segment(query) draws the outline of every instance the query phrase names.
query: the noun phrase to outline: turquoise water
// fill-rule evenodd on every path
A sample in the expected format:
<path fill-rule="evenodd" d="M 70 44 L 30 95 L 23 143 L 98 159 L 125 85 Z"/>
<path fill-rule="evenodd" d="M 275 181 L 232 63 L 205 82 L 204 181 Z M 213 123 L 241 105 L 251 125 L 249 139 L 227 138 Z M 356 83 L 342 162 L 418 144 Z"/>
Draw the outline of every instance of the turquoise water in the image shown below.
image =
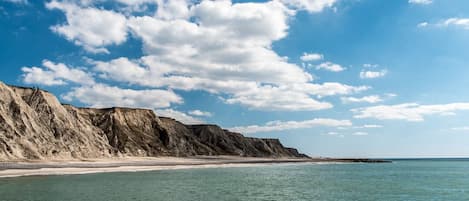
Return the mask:
<path fill-rule="evenodd" d="M 391 164 L 340 164 L 318 165 L 280 165 L 256 167 L 177 170 L 129 173 L 111 173 L 80 175 L 56 176 L 41 176 L 0 179 L 0 200 L 5 201 L 160 201 L 170 201 L 199 200 L 203 201 L 246 200 L 279 200 L 283 201 L 296 200 L 310 201 L 314 200 L 329 201 L 374 201 L 378 200 L 389 201 L 448 201 L 469 200 L 469 161 L 398 161 Z"/>

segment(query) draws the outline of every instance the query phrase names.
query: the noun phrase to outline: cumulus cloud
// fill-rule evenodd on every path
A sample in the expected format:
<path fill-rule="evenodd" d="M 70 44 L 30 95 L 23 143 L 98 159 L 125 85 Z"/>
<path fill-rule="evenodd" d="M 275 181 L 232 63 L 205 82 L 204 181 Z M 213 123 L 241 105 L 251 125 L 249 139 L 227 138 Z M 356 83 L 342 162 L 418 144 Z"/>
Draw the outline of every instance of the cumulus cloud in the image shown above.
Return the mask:
<path fill-rule="evenodd" d="M 318 96 L 319 97 L 357 93 L 370 89 L 366 86 L 361 86 L 357 87 L 346 85 L 339 83 L 327 82 L 322 84 L 315 84 L 307 83 L 295 84 L 288 86 L 282 86 L 278 87 L 265 85 L 260 87 L 235 94 L 232 98 L 227 99 L 226 102 L 231 104 L 238 103 L 247 106 L 252 109 L 290 111 L 301 111 L 318 110 L 331 108 L 334 106 L 327 102 L 322 102 L 311 98 L 310 95 Z"/>
<path fill-rule="evenodd" d="M 263 3 L 233 4 L 229 1 L 205 1 L 191 7 L 192 17 L 197 21 L 177 20 L 164 20 L 147 16 L 141 17 L 132 17 L 129 21 L 129 26 L 133 33 L 143 41 L 144 49 L 149 56 L 141 59 L 140 63 L 151 77 L 139 79 L 142 84 L 153 86 L 159 86 L 166 85 L 172 88 L 187 90 L 200 89 L 215 93 L 223 93 L 227 95 L 226 101 L 231 104 L 235 103 L 245 105 L 250 108 L 263 110 L 267 108 L 283 110 L 304 108 L 310 110 L 329 108 L 328 103 L 322 103 L 302 92 L 290 92 L 301 98 L 297 100 L 288 97 L 289 92 L 283 92 L 280 88 L 285 88 L 293 83 L 305 84 L 313 80 L 312 76 L 296 65 L 288 63 L 285 58 L 278 55 L 270 48 L 273 41 L 278 40 L 286 36 L 288 27 L 287 22 L 292 13 L 281 3 L 274 1 Z M 276 97 L 284 97 L 289 100 L 272 101 L 272 94 Z M 162 79 L 154 79 L 155 75 Z"/>
<path fill-rule="evenodd" d="M 119 107 L 124 107 L 141 108 L 154 110 L 155 114 L 159 116 L 168 117 L 175 119 L 185 124 L 199 124 L 204 123 L 204 121 L 182 112 L 168 108 L 173 104 L 180 104 L 184 102 L 181 97 L 171 91 L 158 89 L 149 89 L 143 90 L 125 89 L 113 86 L 109 86 L 104 84 L 99 83 L 93 85 L 76 87 L 62 96 L 63 99 L 69 101 L 77 100 L 89 106 L 98 108 Z M 199 111 L 205 116 L 210 113 Z M 200 113 L 193 113 L 196 115 Z"/>
<path fill-rule="evenodd" d="M 359 75 L 361 79 L 372 79 L 376 78 L 383 77 L 387 74 L 387 70 L 375 71 L 368 71 L 362 70 L 364 71 L 361 71 Z"/>
<path fill-rule="evenodd" d="M 229 1 L 205 1 L 190 7 L 192 21 L 181 19 L 153 17 L 149 16 L 129 17 L 128 25 L 134 36 L 142 40 L 146 56 L 139 59 L 132 60 L 121 58 L 109 61 L 102 61 L 94 62 L 96 70 L 102 78 L 150 87 L 165 87 L 184 90 L 204 90 L 209 92 L 222 94 L 227 103 L 244 105 L 252 109 L 268 110 L 314 110 L 332 108 L 331 104 L 314 99 L 312 95 L 325 95 L 346 94 L 362 91 L 364 86 L 354 87 L 338 83 L 312 84 L 313 76 L 298 66 L 287 62 L 286 58 L 279 56 L 270 48 L 272 43 L 286 36 L 288 25 L 288 19 L 293 13 L 282 4 L 276 1 L 261 3 L 239 3 L 233 4 Z"/>
<path fill-rule="evenodd" d="M 67 22 L 64 24 L 52 26 L 51 30 L 65 37 L 67 40 L 72 41 L 77 45 L 82 46 L 88 51 L 94 53 L 110 53 L 104 46 L 113 44 L 117 45 L 126 41 L 127 33 L 126 18 L 121 14 L 112 11 L 94 8 L 90 7 L 84 8 L 74 4 L 54 0 L 46 4 L 46 8 L 51 9 L 58 9 L 64 12 L 66 16 Z"/>
<path fill-rule="evenodd" d="M 243 92 L 237 93 L 232 97 L 226 100 L 227 103 L 232 104 L 238 103 L 239 104 L 244 105 L 251 109 L 256 109 L 270 111 L 303 111 L 328 109 L 334 107 L 330 103 L 318 101 L 310 97 L 306 92 L 296 91 L 287 91 L 286 88 L 277 87 L 269 86 L 263 86 L 258 88 Z"/>
<path fill-rule="evenodd" d="M 197 116 L 210 117 L 212 116 L 212 113 L 205 111 L 197 110 L 194 110 L 187 112 L 191 115 Z"/>
<path fill-rule="evenodd" d="M 156 17 L 162 19 L 168 20 L 181 19 L 187 19 L 189 16 L 189 5 L 191 4 L 190 0 L 157 0 L 158 8 L 156 13 Z"/>
<path fill-rule="evenodd" d="M 50 28 L 55 33 L 93 53 L 108 52 L 107 46 L 123 44 L 130 36 L 142 42 L 143 57 L 131 59 L 123 57 L 100 61 L 96 60 L 89 60 L 90 69 L 98 78 L 122 85 L 130 85 L 141 90 L 128 89 L 101 84 L 79 81 L 83 86 L 73 88 L 63 97 L 69 100 L 76 100 L 91 106 L 118 106 L 141 107 L 155 109 L 169 107 L 173 104 L 179 104 L 184 101 L 172 90 L 183 90 L 187 91 L 200 90 L 215 94 L 228 104 L 238 104 L 254 110 L 307 111 L 333 108 L 332 104 L 319 99 L 325 96 L 348 95 L 368 90 L 369 86 L 352 86 L 335 82 L 315 83 L 312 75 L 296 64 L 289 63 L 287 58 L 277 54 L 272 48 L 273 43 L 284 38 L 288 35 L 289 22 L 299 8 L 315 13 L 334 4 L 333 0 L 316 0 L 272 1 L 253 3 L 233 3 L 229 1 L 204 1 L 198 2 L 183 0 L 168 1 L 164 0 L 118 0 L 120 6 L 138 7 L 153 4 L 157 5 L 156 12 L 136 15 L 125 13 L 119 8 L 110 10 L 97 6 L 99 2 L 88 1 L 78 2 L 53 0 L 45 5 L 49 9 L 56 9 L 65 13 L 66 21 Z M 39 72 L 28 77 L 43 78 L 42 82 L 51 85 L 64 84 L 77 81 L 54 76 L 50 71 L 31 69 Z M 312 61 L 323 55 L 303 54 L 305 60 Z M 323 69 L 340 71 L 342 67 L 331 63 Z M 31 72 L 25 71 L 25 77 Z"/>
<path fill-rule="evenodd" d="M 432 0 L 409 0 L 408 3 L 412 4 L 427 5 L 432 3 Z"/>
<path fill-rule="evenodd" d="M 324 82 L 326 83 L 318 84 L 309 83 L 305 84 L 296 84 L 292 85 L 287 88 L 284 90 L 300 91 L 311 95 L 315 95 L 319 97 L 339 95 L 344 95 L 357 93 L 365 91 L 370 89 L 372 87 L 366 86 L 352 86 L 336 82 Z"/>
<path fill-rule="evenodd" d="M 191 124 L 189 125 L 196 124 L 203 124 L 204 122 L 204 121 L 194 117 L 182 112 L 176 110 L 170 109 L 158 109 L 156 110 L 155 111 L 156 115 L 164 117 L 167 117 L 175 119 L 185 124 Z"/>
<path fill-rule="evenodd" d="M 341 101 L 344 103 L 364 103 L 362 102 L 369 103 L 375 103 L 382 102 L 383 100 L 380 96 L 376 95 L 371 95 L 369 96 L 365 96 L 360 98 L 352 97 L 341 97 Z"/>
<path fill-rule="evenodd" d="M 282 2 L 291 7 L 295 9 L 304 10 L 305 10 L 312 13 L 321 11 L 325 8 L 332 7 L 336 1 L 337 0 L 281 0 Z"/>
<path fill-rule="evenodd" d="M 336 72 L 344 71 L 345 69 L 345 68 L 338 64 L 337 64 L 330 62 L 324 62 L 317 66 L 316 67 L 317 70 L 321 70 L 321 69 L 329 71 Z"/>
<path fill-rule="evenodd" d="M 404 120 L 413 122 L 417 122 L 424 121 L 424 117 L 430 115 L 454 115 L 458 111 L 469 110 L 469 103 L 455 103 L 435 105 L 422 105 L 415 103 L 403 103 L 405 104 L 391 105 L 383 105 L 354 109 L 350 110 L 355 113 L 354 118 L 372 118 L 382 120 Z"/>
<path fill-rule="evenodd" d="M 81 69 L 75 68 L 71 68 L 66 65 L 62 63 L 55 63 L 44 59 L 42 63 L 43 67 L 22 67 L 23 74 L 22 77 L 24 82 L 30 84 L 36 84 L 49 86 L 58 85 L 64 85 L 70 82 L 87 85 L 94 84 L 94 80 L 90 74 Z"/>
<path fill-rule="evenodd" d="M 325 57 L 321 54 L 315 53 L 303 53 L 303 55 L 299 58 L 303 61 L 306 62 L 322 60 Z"/>
<path fill-rule="evenodd" d="M 228 130 L 236 132 L 245 133 L 247 134 L 252 133 L 264 132 L 279 131 L 289 130 L 296 129 L 309 128 L 321 126 L 329 127 L 350 126 L 352 125 L 351 121 L 347 120 L 343 120 L 327 119 L 318 118 L 316 119 L 307 120 L 301 121 L 274 121 L 268 122 L 263 125 L 258 125 L 242 126 L 230 128 Z"/>
<path fill-rule="evenodd" d="M 150 3 L 154 3 L 158 0 L 116 0 L 117 2 L 127 5 L 138 5 Z M 85 0 L 87 1 L 89 0 Z"/>
<path fill-rule="evenodd" d="M 148 71 L 136 63 L 132 61 L 125 57 L 119 57 L 121 58 L 114 59 L 108 62 L 94 61 L 88 61 L 95 65 L 94 70 L 100 73 L 99 75 L 101 78 L 121 81 L 128 82 L 132 84 L 140 82 L 143 77 L 149 79 L 151 75 L 147 75 Z"/>
<path fill-rule="evenodd" d="M 151 109 L 166 108 L 171 106 L 171 104 L 178 104 L 183 103 L 182 98 L 173 92 L 168 90 L 154 89 L 137 90 L 131 89 L 125 89 L 113 86 L 109 86 L 104 84 L 95 84 L 93 85 L 76 87 L 62 97 L 68 101 L 77 100 L 92 107 L 133 107 Z"/>
<path fill-rule="evenodd" d="M 141 38 L 144 44 L 144 48 L 148 54 L 157 56 L 158 62 L 171 67 L 171 73 L 189 77 L 196 77 L 214 79 L 221 77 L 225 79 L 249 81 L 254 79 L 259 82 L 274 83 L 307 82 L 312 80 L 312 76 L 297 66 L 289 63 L 270 49 L 271 43 L 286 36 L 288 14 L 283 6 L 277 2 L 249 4 L 232 4 L 228 1 L 205 1 L 193 7 L 194 18 L 199 20 L 195 22 L 180 20 L 162 20 L 146 16 L 142 17 L 134 17 L 129 20 L 129 27 L 137 37 Z"/>
<path fill-rule="evenodd" d="M 267 110 L 315 110 L 331 108 L 331 104 L 313 99 L 311 95 L 321 96 L 319 97 L 343 94 L 352 94 L 367 90 L 370 87 L 362 86 L 357 87 L 346 85 L 339 83 L 325 83 L 321 84 L 305 83 L 293 83 L 286 85 L 275 86 L 267 84 L 261 85 L 253 77 L 252 81 L 234 80 L 221 80 L 214 78 L 189 77 L 176 75 L 178 70 L 169 65 L 163 65 L 155 61 L 153 57 L 146 57 L 138 61 L 131 61 L 126 58 L 120 58 L 107 62 L 93 62 L 97 71 L 101 73 L 99 77 L 140 85 L 158 87 L 167 86 L 174 89 L 191 90 L 206 90 L 213 93 L 226 93 L 230 95 L 224 100 L 230 104 L 241 104 L 247 106 L 252 109 Z M 163 76 L 167 73 L 171 73 L 171 76 Z"/>

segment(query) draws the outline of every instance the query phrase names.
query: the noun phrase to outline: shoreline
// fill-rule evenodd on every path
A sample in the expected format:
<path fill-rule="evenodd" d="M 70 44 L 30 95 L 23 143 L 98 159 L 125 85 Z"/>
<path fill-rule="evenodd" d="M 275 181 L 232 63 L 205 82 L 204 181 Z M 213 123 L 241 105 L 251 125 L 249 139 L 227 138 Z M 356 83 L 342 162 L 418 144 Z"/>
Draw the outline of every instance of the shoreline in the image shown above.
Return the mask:
<path fill-rule="evenodd" d="M 352 159 L 306 158 L 263 158 L 223 156 L 202 156 L 200 157 L 181 158 L 179 157 L 157 157 L 145 158 L 147 157 L 135 158 L 94 159 L 79 161 L 60 160 L 48 161 L 26 161 L 0 162 L 0 178 L 5 178 L 29 176 L 67 175 L 118 172 L 136 172 L 147 171 L 170 170 L 185 169 L 208 168 L 241 167 L 247 167 L 262 166 L 278 164 L 324 164 L 347 163 L 364 163 L 387 162 L 367 159 Z"/>

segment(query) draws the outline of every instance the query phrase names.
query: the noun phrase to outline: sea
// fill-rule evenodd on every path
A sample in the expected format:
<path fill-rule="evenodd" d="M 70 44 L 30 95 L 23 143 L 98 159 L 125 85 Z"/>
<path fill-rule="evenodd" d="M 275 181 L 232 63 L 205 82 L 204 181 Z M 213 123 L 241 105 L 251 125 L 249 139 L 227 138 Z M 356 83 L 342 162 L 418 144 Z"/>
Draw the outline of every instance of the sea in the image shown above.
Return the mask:
<path fill-rule="evenodd" d="M 248 167 L 216 168 L 152 171 L 148 172 L 104 173 L 78 175 L 46 176 L 32 176 L 0 179 L 0 200 L 5 201 L 257 201 L 379 201 L 469 201 L 469 159 L 408 159 L 406 160 L 395 160 L 391 163 L 321 164 L 283 164 Z"/>

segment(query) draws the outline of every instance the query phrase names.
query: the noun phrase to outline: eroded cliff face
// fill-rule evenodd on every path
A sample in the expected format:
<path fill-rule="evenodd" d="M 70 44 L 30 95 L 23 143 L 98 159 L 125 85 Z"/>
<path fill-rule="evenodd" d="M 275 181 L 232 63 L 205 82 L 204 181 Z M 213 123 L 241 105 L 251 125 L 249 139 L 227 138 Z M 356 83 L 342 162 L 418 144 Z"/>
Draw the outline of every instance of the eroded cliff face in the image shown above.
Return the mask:
<path fill-rule="evenodd" d="M 9 86 L 0 82 L 0 160 L 49 159 L 77 159 L 131 156 L 183 156 L 206 155 L 227 155 L 265 157 L 306 157 L 293 148 L 286 148 L 276 139 L 267 139 L 249 138 L 242 135 L 225 130 L 215 125 L 185 125 L 170 118 L 158 117 L 151 110 L 123 108 L 96 109 L 92 108 L 78 108 L 68 105 L 62 105 L 55 96 L 45 91 L 38 89 Z"/>

